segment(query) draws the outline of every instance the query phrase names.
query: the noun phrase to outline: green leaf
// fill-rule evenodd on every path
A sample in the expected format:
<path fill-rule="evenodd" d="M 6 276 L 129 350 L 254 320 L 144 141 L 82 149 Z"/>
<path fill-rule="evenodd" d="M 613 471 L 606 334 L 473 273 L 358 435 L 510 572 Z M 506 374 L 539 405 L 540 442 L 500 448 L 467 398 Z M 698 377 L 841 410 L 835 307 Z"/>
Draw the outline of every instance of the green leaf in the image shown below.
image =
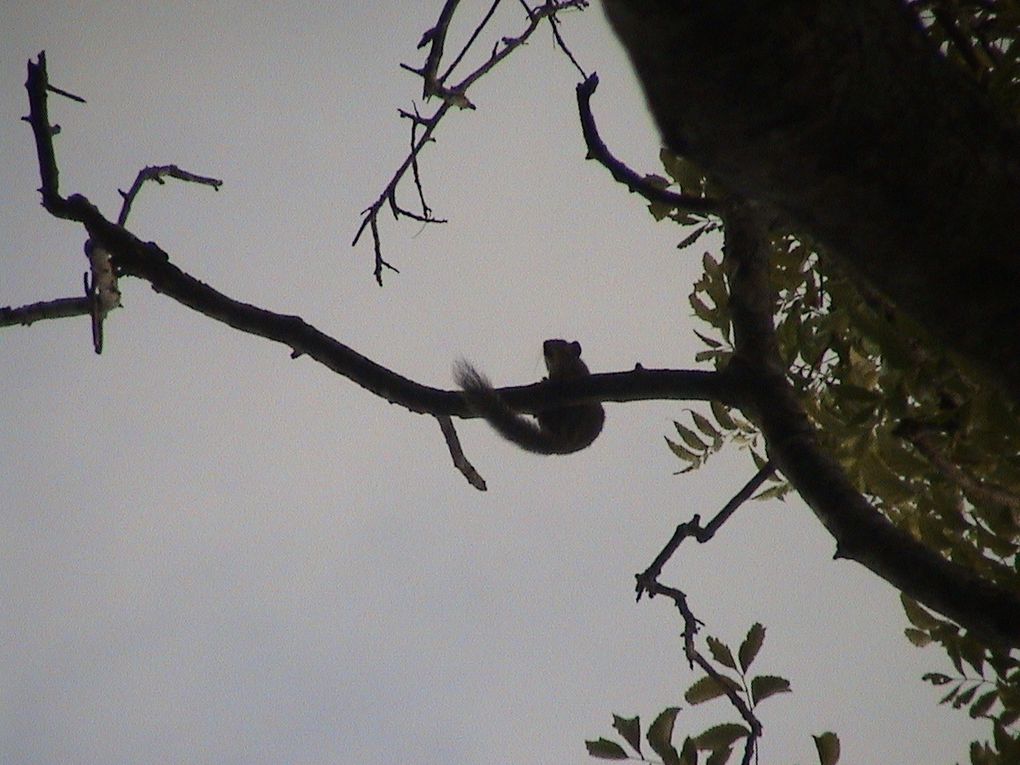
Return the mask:
<path fill-rule="evenodd" d="M 698 750 L 694 738 L 686 737 L 680 755 L 680 765 L 698 765 Z"/>
<path fill-rule="evenodd" d="M 790 486 L 784 482 L 783 484 L 765 489 L 760 492 L 753 497 L 754 500 L 759 501 L 770 499 L 782 499 L 790 490 Z"/>
<path fill-rule="evenodd" d="M 979 675 L 984 676 L 985 656 L 985 648 L 971 639 L 964 639 L 961 644 L 961 654 L 964 659 Z"/>
<path fill-rule="evenodd" d="M 660 152 L 660 159 L 667 174 L 687 193 L 700 194 L 703 183 L 703 173 L 691 162 L 685 158 L 672 153 L 663 148 Z"/>
<path fill-rule="evenodd" d="M 938 702 L 940 705 L 948 703 L 955 700 L 961 689 L 961 685 L 957 684 L 944 696 Z"/>
<path fill-rule="evenodd" d="M 931 636 L 926 632 L 910 627 L 904 629 L 904 633 L 910 643 L 917 647 L 924 647 L 928 645 L 932 642 Z"/>
<path fill-rule="evenodd" d="M 790 684 L 788 680 L 782 677 L 767 675 L 761 675 L 753 678 L 751 682 L 751 688 L 752 704 L 756 705 L 766 698 L 775 694 L 791 692 Z"/>
<path fill-rule="evenodd" d="M 704 233 L 708 227 L 708 224 L 703 223 L 686 236 L 678 243 L 677 248 L 679 250 L 685 249 L 695 243 L 698 238 Z"/>
<path fill-rule="evenodd" d="M 675 206 L 663 201 L 653 201 L 648 204 L 649 211 L 655 220 L 659 222 L 666 218 L 675 210 Z"/>
<path fill-rule="evenodd" d="M 720 438 L 721 434 L 706 417 L 697 412 L 692 410 L 690 413 L 696 427 L 705 435 L 714 440 Z"/>
<path fill-rule="evenodd" d="M 626 718 L 613 714 L 613 726 L 623 737 L 630 746 L 641 756 L 641 739 L 640 722 L 639 717 Z"/>
<path fill-rule="evenodd" d="M 729 668 L 736 669 L 737 667 L 731 651 L 729 647 L 719 639 L 709 636 L 706 640 L 711 653 L 715 661 Z"/>
<path fill-rule="evenodd" d="M 689 302 L 693 309 L 695 316 L 710 325 L 715 326 L 718 313 L 718 308 L 709 308 L 697 295 L 692 293 L 689 297 Z"/>
<path fill-rule="evenodd" d="M 699 463 L 701 459 L 699 455 L 692 452 L 681 445 L 665 437 L 668 446 L 675 456 L 685 461 L 692 463 Z"/>
<path fill-rule="evenodd" d="M 692 705 L 700 704 L 718 697 L 724 695 L 728 689 L 736 690 L 741 687 L 732 679 L 722 676 L 722 683 L 718 682 L 715 678 L 706 676 L 698 680 L 688 688 L 684 695 L 685 700 Z"/>
<path fill-rule="evenodd" d="M 713 349 L 696 352 L 695 357 L 696 363 L 711 362 L 717 369 L 721 369 L 732 355 L 731 351 L 724 349 Z"/>
<path fill-rule="evenodd" d="M 832 732 L 827 732 L 813 737 L 819 760 L 819 765 L 834 765 L 838 762 L 840 755 L 840 743 L 837 735 Z"/>
<path fill-rule="evenodd" d="M 672 707 L 663 710 L 656 718 L 648 730 L 646 737 L 650 746 L 663 761 L 664 765 L 679 765 L 680 758 L 671 742 L 676 717 L 679 711 L 679 707 Z"/>
<path fill-rule="evenodd" d="M 722 345 L 722 343 L 706 336 L 696 330 L 693 330 L 694 334 L 703 342 L 711 348 L 716 349 L 720 348 Z M 713 398 L 712 404 L 717 403 Z"/>
<path fill-rule="evenodd" d="M 906 595 L 901 593 L 900 599 L 908 620 L 916 627 L 922 630 L 929 630 L 939 625 L 941 621 L 922 607 L 915 601 Z"/>
<path fill-rule="evenodd" d="M 973 699 L 978 689 L 976 685 L 960 693 L 956 696 L 952 703 L 955 709 L 959 709 L 969 704 Z"/>
<path fill-rule="evenodd" d="M 994 691 L 989 691 L 978 698 L 971 707 L 969 711 L 970 717 L 975 719 L 986 715 L 994 704 L 998 697 L 998 692 Z"/>
<path fill-rule="evenodd" d="M 725 723 L 711 727 L 696 737 L 696 742 L 699 749 L 706 750 L 715 750 L 731 746 L 736 741 L 750 735 L 750 731 L 743 725 L 735 723 Z"/>
<path fill-rule="evenodd" d="M 705 252 L 702 259 L 703 268 L 709 279 L 717 281 L 722 281 L 724 277 L 720 262 L 713 257 L 710 253 Z"/>
<path fill-rule="evenodd" d="M 732 747 L 728 747 L 714 750 L 706 761 L 706 765 L 724 765 L 731 757 L 733 751 Z"/>
<path fill-rule="evenodd" d="M 709 403 L 712 413 L 720 427 L 728 431 L 738 429 L 738 425 L 729 412 L 728 407 L 714 399 Z"/>
<path fill-rule="evenodd" d="M 745 673 L 757 655 L 763 643 L 765 635 L 765 627 L 759 623 L 755 623 L 749 630 L 738 651 L 738 656 L 741 668 Z"/>
<path fill-rule="evenodd" d="M 603 738 L 593 741 L 585 741 L 586 748 L 590 756 L 601 759 L 622 760 L 628 759 L 628 756 L 624 749 L 617 743 Z"/>
<path fill-rule="evenodd" d="M 674 421 L 674 424 L 681 438 L 689 447 L 697 452 L 704 452 L 708 448 L 708 444 L 704 443 L 694 431 L 678 422 Z"/>
<path fill-rule="evenodd" d="M 1006 709 L 998 716 L 998 724 L 1007 727 L 1014 725 L 1020 717 L 1020 709 Z"/>
<path fill-rule="evenodd" d="M 954 667 L 960 675 L 964 674 L 959 646 L 957 641 L 945 643 L 945 649 Z"/>

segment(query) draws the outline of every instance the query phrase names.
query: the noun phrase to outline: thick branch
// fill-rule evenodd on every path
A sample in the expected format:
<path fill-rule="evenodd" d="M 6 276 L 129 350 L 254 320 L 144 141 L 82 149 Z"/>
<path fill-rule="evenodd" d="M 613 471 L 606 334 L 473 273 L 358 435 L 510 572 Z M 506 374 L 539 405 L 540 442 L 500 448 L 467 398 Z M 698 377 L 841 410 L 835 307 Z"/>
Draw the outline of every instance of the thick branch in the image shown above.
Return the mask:
<path fill-rule="evenodd" d="M 769 455 L 837 542 L 836 557 L 854 559 L 910 597 L 938 611 L 992 643 L 1020 647 L 1020 596 L 976 576 L 971 570 L 947 560 L 892 523 L 870 505 L 850 481 L 843 469 L 820 445 L 814 429 L 786 379 L 779 359 L 772 324 L 773 303 L 768 273 L 768 238 L 754 208 L 734 203 L 725 217 L 726 240 L 724 264 L 730 284 L 730 305 L 734 334 L 735 357 L 731 365 L 732 373 L 747 380 L 741 407 L 759 424 L 767 442 Z"/>
<path fill-rule="evenodd" d="M 83 198 L 71 198 L 81 210 L 84 222 L 91 236 L 100 240 L 114 253 L 114 261 L 121 274 L 139 277 L 151 283 L 154 289 L 203 314 L 239 330 L 286 344 L 298 355 L 306 355 L 370 391 L 414 412 L 470 418 L 474 416 L 459 391 L 447 391 L 423 385 L 389 370 L 308 324 L 298 316 L 280 314 L 232 299 L 184 272 L 170 262 L 157 246 L 140 242 L 129 233 L 108 222 Z M 506 401 L 517 410 L 532 413 L 564 404 L 590 400 L 625 401 L 669 398 L 707 400 L 714 398 L 733 399 L 729 378 L 713 372 L 639 369 L 629 372 L 592 375 L 589 379 L 551 384 L 547 382 L 499 389 Z"/>
<path fill-rule="evenodd" d="M 150 282 L 154 289 L 201 313 L 238 330 L 283 343 L 293 350 L 294 355 L 307 355 L 373 393 L 413 411 L 441 416 L 476 417 L 459 391 L 447 391 L 423 385 L 391 371 L 294 316 L 276 313 L 229 297 L 184 272 L 169 261 L 168 255 L 156 244 L 143 242 L 123 226 L 107 220 L 87 198 L 76 194 L 64 199 L 56 188 L 57 170 L 52 144 L 53 131 L 46 121 L 45 98 L 46 76 L 43 56 L 37 64 L 29 63 L 30 118 L 37 139 L 40 161 L 50 163 L 41 167 L 43 204 L 53 215 L 83 223 L 91 240 L 108 251 L 119 274 L 135 276 Z M 499 389 L 508 403 L 517 410 L 531 413 L 583 401 L 627 401 L 670 398 L 731 401 L 735 400 L 730 377 L 715 372 L 650 370 L 639 366 L 629 373 L 601 374 L 574 381 L 541 382 L 533 385 Z"/>

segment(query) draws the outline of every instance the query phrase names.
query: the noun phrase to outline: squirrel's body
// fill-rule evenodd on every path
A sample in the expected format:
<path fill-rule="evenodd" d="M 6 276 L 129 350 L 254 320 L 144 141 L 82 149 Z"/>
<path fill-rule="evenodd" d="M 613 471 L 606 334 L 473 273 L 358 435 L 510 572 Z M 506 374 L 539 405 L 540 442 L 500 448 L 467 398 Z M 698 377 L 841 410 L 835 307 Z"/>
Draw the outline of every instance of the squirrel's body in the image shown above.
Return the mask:
<path fill-rule="evenodd" d="M 466 362 L 462 361 L 455 368 L 455 378 L 474 410 L 488 421 L 502 436 L 528 451 L 541 454 L 565 454 L 580 450 L 591 444 L 601 431 L 605 418 L 603 406 L 598 403 L 572 405 L 537 413 L 534 420 L 510 408 L 496 392 L 489 381 Z M 543 350 L 549 380 L 565 380 L 590 376 L 590 371 L 580 357 L 581 347 L 579 343 L 556 339 L 544 341 Z"/>

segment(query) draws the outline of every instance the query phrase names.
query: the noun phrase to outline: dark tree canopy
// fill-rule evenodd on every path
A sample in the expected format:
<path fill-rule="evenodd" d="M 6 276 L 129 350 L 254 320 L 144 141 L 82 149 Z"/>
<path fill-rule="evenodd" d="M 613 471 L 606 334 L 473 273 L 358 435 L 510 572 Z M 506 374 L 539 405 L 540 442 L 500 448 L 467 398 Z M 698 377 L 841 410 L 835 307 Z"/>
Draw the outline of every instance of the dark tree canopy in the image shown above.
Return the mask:
<path fill-rule="evenodd" d="M 938 338 L 997 376 L 1016 399 L 1020 394 L 1020 288 L 1020 133 L 1013 122 L 938 53 L 919 30 L 915 15 L 898 2 L 871 0 L 844 4 L 807 0 L 772 2 L 668 2 L 664 0 L 606 0 L 606 13 L 631 57 L 666 143 L 677 153 L 693 159 L 735 194 L 770 206 L 780 227 L 791 226 L 815 239 L 827 253 L 859 273 Z"/>

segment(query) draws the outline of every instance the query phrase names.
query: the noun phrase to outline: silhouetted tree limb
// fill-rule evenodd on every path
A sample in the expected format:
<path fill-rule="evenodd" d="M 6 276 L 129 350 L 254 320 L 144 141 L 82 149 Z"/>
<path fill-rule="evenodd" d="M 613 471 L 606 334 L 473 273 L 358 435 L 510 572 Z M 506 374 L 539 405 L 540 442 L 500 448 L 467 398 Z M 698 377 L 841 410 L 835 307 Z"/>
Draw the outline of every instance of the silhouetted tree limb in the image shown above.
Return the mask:
<path fill-rule="evenodd" d="M 772 324 L 773 305 L 767 279 L 767 235 L 760 212 L 752 205 L 731 202 L 724 216 L 726 227 L 725 265 L 730 283 L 735 357 L 725 372 L 649 370 L 639 366 L 630 372 L 596 374 L 582 380 L 549 382 L 500 389 L 510 406 L 526 413 L 588 400 L 623 401 L 650 399 L 714 399 L 739 406 L 762 427 L 772 460 L 815 511 L 837 541 L 837 555 L 857 560 L 914 598 L 1001 644 L 1020 645 L 1020 600 L 928 550 L 876 512 L 850 484 L 840 467 L 820 449 L 812 428 L 789 385 L 777 353 Z M 47 83 L 44 55 L 36 63 L 29 62 L 30 122 L 36 137 L 44 207 L 54 216 L 83 223 L 89 239 L 109 252 L 118 275 L 143 278 L 156 290 L 201 313 L 234 328 L 288 345 L 294 356 L 307 355 L 373 393 L 415 412 L 461 417 L 474 417 L 461 393 L 419 384 L 386 368 L 294 316 L 276 313 L 230 298 L 179 269 L 156 243 L 143 242 L 123 226 L 108 220 L 82 194 L 60 195 L 59 178 L 45 106 Z"/>
<path fill-rule="evenodd" d="M 813 511 L 836 541 L 836 558 L 854 559 L 907 595 L 958 622 L 995 646 L 1020 646 L 1020 595 L 975 575 L 971 570 L 944 558 L 880 514 L 853 485 L 844 470 L 820 444 L 816 432 L 785 375 L 771 321 L 774 311 L 768 264 L 769 246 L 767 228 L 754 205 L 732 201 L 725 216 L 724 268 L 730 285 L 730 305 L 735 355 L 728 368 L 747 382 L 737 388 L 744 396 L 737 406 L 759 426 L 766 440 L 769 457 Z"/>
<path fill-rule="evenodd" d="M 631 191 L 639 194 L 650 202 L 660 202 L 691 213 L 704 214 L 718 214 L 720 208 L 718 201 L 710 198 L 675 192 L 656 185 L 638 173 L 614 156 L 598 132 L 590 102 L 599 82 L 597 75 L 592 74 L 577 86 L 576 92 L 582 132 L 588 151 L 587 158 L 595 160 L 608 169 L 615 180 L 625 186 Z"/>
<path fill-rule="evenodd" d="M 59 175 L 52 143 L 53 131 L 46 120 L 46 82 L 45 56 L 41 53 L 37 63 L 28 63 L 29 119 L 36 137 L 42 183 L 41 193 L 44 206 L 53 216 L 82 223 L 90 239 L 109 251 L 118 276 L 133 276 L 149 282 L 155 291 L 167 295 L 185 306 L 236 329 L 287 345 L 295 356 L 306 355 L 388 401 L 418 413 L 465 418 L 477 417 L 469 408 L 460 391 L 449 391 L 420 384 L 388 369 L 315 328 L 297 316 L 277 313 L 230 298 L 172 264 L 167 253 L 153 242 L 143 242 L 125 227 L 109 220 L 82 194 L 61 195 L 58 184 Z M 498 389 L 509 404 L 519 411 L 533 413 L 566 404 L 592 400 L 619 402 L 658 399 L 735 401 L 737 395 L 727 374 L 695 370 L 650 370 L 639 366 L 630 372 L 604 373 L 575 381 L 544 382 Z"/>

